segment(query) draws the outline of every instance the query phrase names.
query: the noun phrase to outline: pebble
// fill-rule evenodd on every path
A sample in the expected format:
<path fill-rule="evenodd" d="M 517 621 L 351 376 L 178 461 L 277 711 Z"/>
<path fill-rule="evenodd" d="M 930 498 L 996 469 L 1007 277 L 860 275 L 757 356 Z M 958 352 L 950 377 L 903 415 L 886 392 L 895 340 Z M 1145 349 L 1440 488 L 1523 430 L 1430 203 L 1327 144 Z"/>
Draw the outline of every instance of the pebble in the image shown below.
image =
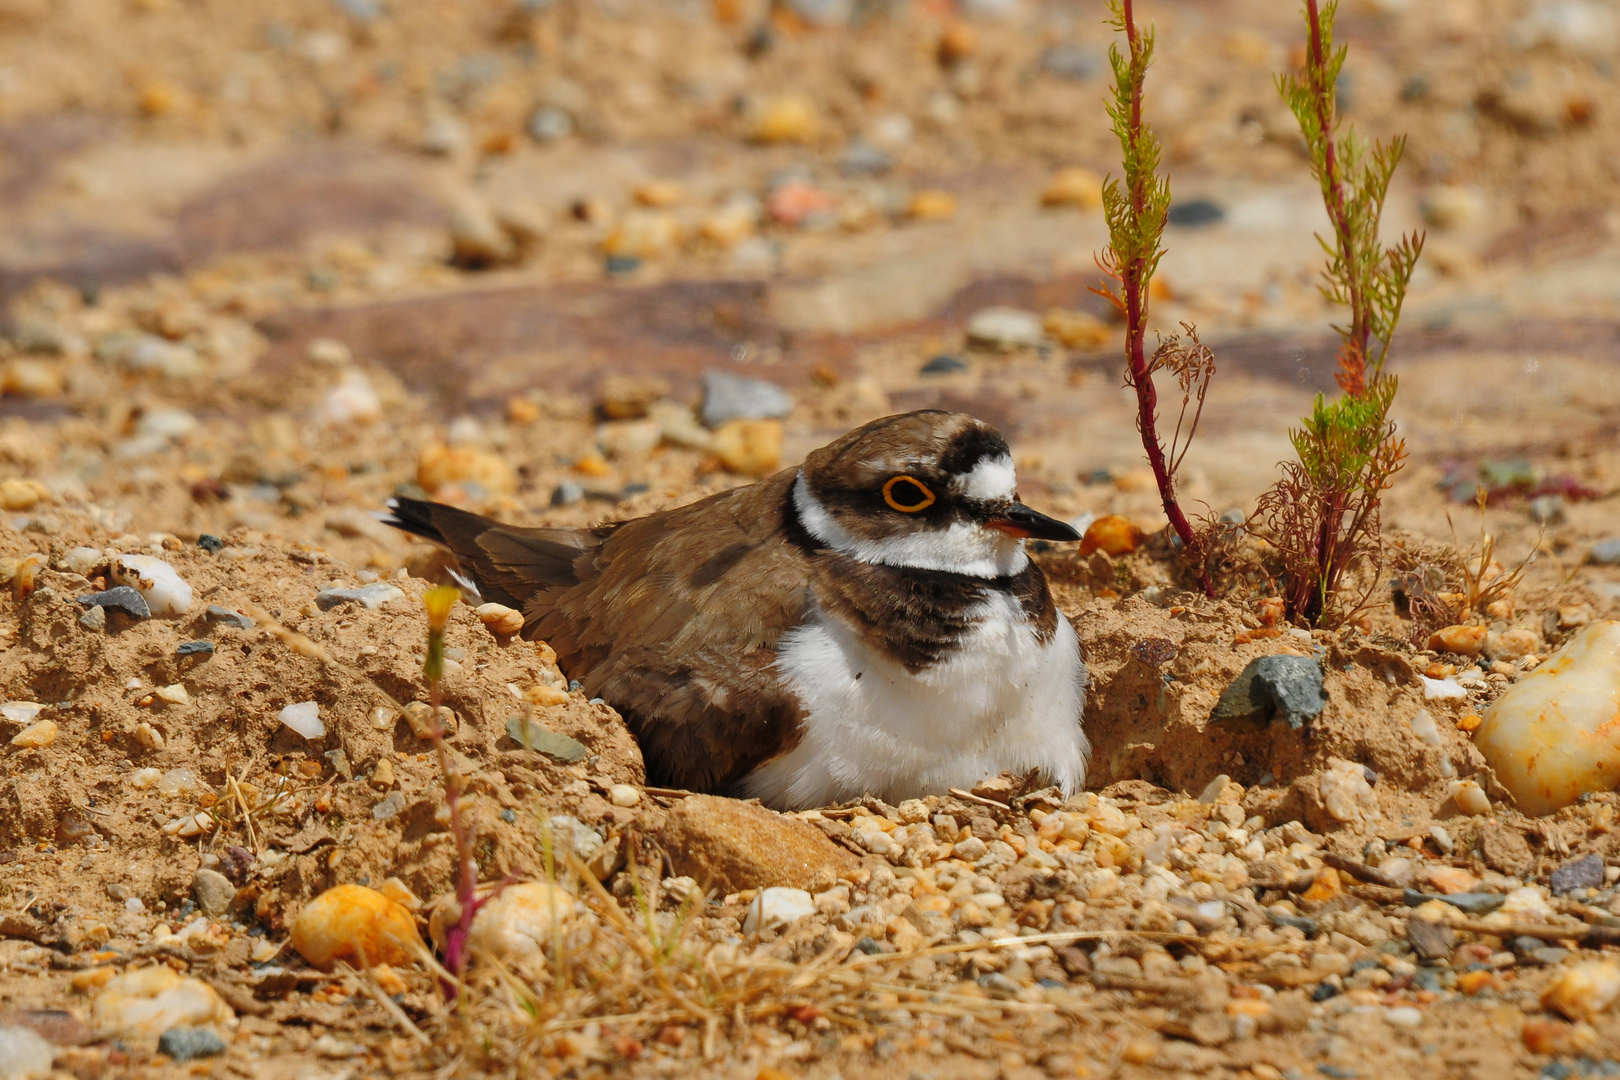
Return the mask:
<path fill-rule="evenodd" d="M 237 891 L 236 885 L 222 873 L 206 867 L 201 867 L 193 873 L 192 888 L 199 909 L 203 914 L 213 917 L 223 916 L 227 913 Z"/>
<path fill-rule="evenodd" d="M 224 551 L 225 546 L 223 541 L 217 537 L 206 533 L 199 536 L 196 546 L 210 554 L 217 555 Z"/>
<path fill-rule="evenodd" d="M 22 730 L 10 740 L 10 745 L 18 749 L 43 749 L 53 744 L 57 738 L 58 728 L 55 722 L 47 719 L 37 721 Z"/>
<path fill-rule="evenodd" d="M 807 890 L 776 886 L 762 889 L 750 904 L 742 926 L 743 934 L 753 934 L 762 929 L 775 929 L 803 917 L 814 915 L 816 911 L 814 900 Z"/>
<path fill-rule="evenodd" d="M 77 600 L 80 604 L 90 607 L 120 611 L 136 619 L 146 619 L 151 617 L 152 612 L 146 600 L 139 591 L 132 587 L 124 585 L 101 592 L 78 596 Z"/>
<path fill-rule="evenodd" d="M 1252 660 L 1222 693 L 1210 717 L 1215 720 L 1264 722 L 1279 715 L 1296 731 L 1321 714 L 1328 702 L 1321 667 L 1313 658 L 1281 654 Z"/>
<path fill-rule="evenodd" d="M 933 375 L 954 374 L 969 371 L 969 363 L 958 357 L 946 354 L 941 354 L 932 358 L 919 369 L 919 373 L 925 375 Z"/>
<path fill-rule="evenodd" d="M 1419 210 L 1426 224 L 1443 232 L 1461 231 L 1475 228 L 1486 220 L 1488 208 L 1484 194 L 1478 187 L 1447 184 L 1432 186 L 1419 199 Z"/>
<path fill-rule="evenodd" d="M 609 794 L 609 800 L 613 805 L 626 808 L 636 806 L 640 801 L 642 795 L 636 787 L 626 784 L 615 784 L 610 787 Z"/>
<path fill-rule="evenodd" d="M 768 195 L 764 207 L 765 214 L 771 221 L 791 227 L 831 225 L 838 206 L 831 194 L 804 180 L 791 179 L 775 186 Z"/>
<path fill-rule="evenodd" d="M 1358 763 L 1330 757 L 1328 768 L 1322 772 L 1319 782 L 1319 792 L 1324 808 L 1336 821 L 1359 823 L 1374 819 L 1378 816 L 1378 803 L 1372 788 L 1367 779 L 1365 769 Z"/>
<path fill-rule="evenodd" d="M 117 1037 L 155 1039 L 172 1028 L 225 1024 L 234 1019 L 234 1014 L 211 986 L 197 978 L 182 976 L 167 966 L 155 965 L 130 970 L 109 980 L 102 988 L 91 1007 L 92 1020 L 103 1033 Z"/>
<path fill-rule="evenodd" d="M 1620 536 L 1600 541 L 1592 545 L 1588 555 L 1588 560 L 1593 563 L 1603 565 L 1620 565 Z"/>
<path fill-rule="evenodd" d="M 417 482 L 428 494 L 435 494 L 452 485 L 476 487 L 486 494 L 514 494 L 517 488 L 517 473 L 503 458 L 491 452 L 465 446 L 451 447 L 443 445 L 425 447 L 419 457 L 417 467 Z"/>
<path fill-rule="evenodd" d="M 1479 654 L 1485 642 L 1488 632 L 1485 626 L 1453 625 L 1438 630 L 1429 637 L 1426 648 L 1434 651 L 1465 656 L 1474 656 Z"/>
<path fill-rule="evenodd" d="M 1525 675 L 1486 709 L 1473 742 L 1524 813 L 1535 815 L 1546 814 L 1572 803 L 1584 793 L 1614 790 L 1620 779 L 1620 675 L 1620 621 L 1605 620 L 1587 624 L 1543 665 Z"/>
<path fill-rule="evenodd" d="M 730 420 L 751 420 L 787 417 L 795 404 L 792 395 L 774 383 L 737 376 L 722 372 L 707 372 L 702 378 L 702 404 L 698 416 L 707 428 L 716 429 Z"/>
<path fill-rule="evenodd" d="M 206 609 L 205 614 L 209 621 L 243 630 L 253 629 L 256 624 L 252 618 L 240 612 L 217 605 L 211 605 Z"/>
<path fill-rule="evenodd" d="M 714 433 L 711 449 L 724 468 L 733 473 L 746 476 L 762 477 L 773 473 L 781 464 L 783 444 L 783 426 L 779 420 L 731 420 L 720 426 Z"/>
<path fill-rule="evenodd" d="M 1054 175 L 1043 190 L 1040 199 L 1041 205 L 1048 207 L 1071 207 L 1088 210 L 1100 207 L 1102 203 L 1103 178 L 1092 170 L 1081 167 L 1069 167 L 1060 170 Z"/>
<path fill-rule="evenodd" d="M 358 604 L 369 610 L 376 610 L 390 602 L 406 599 L 406 594 L 396 586 L 385 582 L 378 582 L 356 588 L 345 588 L 331 587 L 322 589 L 315 595 L 315 604 L 323 611 L 330 611 L 336 607 L 347 604 Z"/>
<path fill-rule="evenodd" d="M 484 626 L 499 638 L 516 636 L 523 630 L 524 618 L 522 612 L 501 604 L 491 602 L 480 605 L 475 609 L 475 613 Z"/>
<path fill-rule="evenodd" d="M 1043 319 L 1043 328 L 1048 335 L 1067 348 L 1086 349 L 1096 349 L 1112 344 L 1116 336 L 1116 331 L 1110 324 L 1084 311 L 1053 309 L 1047 312 Z"/>
<path fill-rule="evenodd" d="M 322 739 L 326 733 L 326 727 L 319 715 L 319 705 L 315 700 L 286 705 L 278 714 L 279 722 L 308 740 Z"/>
<path fill-rule="evenodd" d="M 406 908 L 369 887 L 346 883 L 327 890 L 303 908 L 294 923 L 290 939 L 294 949 L 312 965 L 327 971 L 341 958 L 357 968 L 365 963 L 401 966 L 412 963 L 422 945 L 413 916 Z"/>
<path fill-rule="evenodd" d="M 660 259 L 675 251 L 683 240 L 683 230 L 678 218 L 670 212 L 640 209 L 630 211 L 616 224 L 603 241 L 602 252 L 610 258 L 646 261 Z"/>
<path fill-rule="evenodd" d="M 1555 493 L 1536 497 L 1528 504 L 1528 512 L 1532 520 L 1540 524 L 1551 525 L 1562 523 L 1565 519 L 1565 504 L 1563 498 Z"/>
<path fill-rule="evenodd" d="M 588 748 L 573 738 L 551 730 L 520 714 L 509 719 L 506 726 L 507 734 L 519 745 L 542 754 L 562 764 L 572 764 L 584 760 L 589 754 Z"/>
<path fill-rule="evenodd" d="M 907 210 L 908 216 L 916 220 L 948 220 L 956 215 L 958 204 L 956 196 L 948 192 L 937 190 L 923 190 L 913 194 L 909 202 Z"/>
<path fill-rule="evenodd" d="M 7 1080 L 38 1074 L 42 1075 L 50 1073 L 55 1054 L 55 1046 L 31 1029 L 23 1026 L 0 1026 L 0 1078 Z"/>
<path fill-rule="evenodd" d="M 1490 814 L 1492 809 L 1489 799 L 1478 783 L 1472 780 L 1452 781 L 1448 786 L 1452 799 L 1463 813 L 1471 815 L 1481 816 Z"/>
<path fill-rule="evenodd" d="M 1423 691 L 1425 701 L 1447 701 L 1466 700 L 1468 691 L 1452 677 L 1436 679 L 1418 675 Z"/>
<path fill-rule="evenodd" d="M 78 617 L 78 621 L 81 626 L 90 630 L 102 630 L 106 624 L 106 613 L 104 608 L 100 606 L 92 606 Z"/>
<path fill-rule="evenodd" d="M 397 816 L 406 808 L 406 800 L 402 792 L 392 791 L 374 806 L 371 811 L 374 821 L 387 821 Z"/>
<path fill-rule="evenodd" d="M 340 429 L 377 422 L 384 414 L 381 400 L 369 378 L 360 371 L 346 371 L 335 386 L 325 394 L 317 411 L 318 419 L 327 428 Z"/>
<path fill-rule="evenodd" d="M 1095 519 L 1087 527 L 1082 536 L 1079 552 L 1083 557 L 1098 551 L 1114 556 L 1128 554 L 1135 551 L 1143 539 L 1141 530 L 1127 518 L 1121 515 L 1109 514 Z"/>
<path fill-rule="evenodd" d="M 843 175 L 853 177 L 882 175 L 893 169 L 893 159 L 886 151 L 864 140 L 856 140 L 849 145 L 839 157 L 839 169 Z"/>
<path fill-rule="evenodd" d="M 992 307 L 978 311 L 969 319 L 966 334 L 970 345 L 1002 352 L 1009 352 L 1017 349 L 1038 347 L 1047 340 L 1041 318 L 1032 312 L 1008 307 Z"/>
<path fill-rule="evenodd" d="M 833 843 L 822 831 L 807 821 L 775 814 L 759 806 L 714 796 L 694 795 L 676 802 L 657 838 L 669 854 L 676 874 L 694 878 L 726 893 L 782 885 L 806 890 L 819 878 L 826 881 L 853 873 L 860 865 L 853 853 Z"/>
<path fill-rule="evenodd" d="M 1398 1006 L 1385 1009 L 1383 1014 L 1386 1022 L 1396 1027 L 1413 1028 L 1421 1026 L 1423 1019 L 1423 1013 L 1418 1009 L 1412 1006 Z"/>
<path fill-rule="evenodd" d="M 214 643 L 206 640 L 191 640 L 183 643 L 176 648 L 176 656 L 209 655 L 215 651 Z"/>
<path fill-rule="evenodd" d="M 1081 81 L 1095 77 L 1102 68 L 1103 62 L 1095 50 L 1073 45 L 1058 45 L 1045 49 L 1039 60 L 1041 70 L 1056 77 Z"/>
<path fill-rule="evenodd" d="M 565 110 L 554 106 L 544 105 L 535 109 L 529 116 L 526 126 L 527 133 L 536 141 L 543 144 L 555 142 L 572 134 L 575 126 L 572 116 Z"/>
<path fill-rule="evenodd" d="M 1588 960 L 1570 967 L 1542 993 L 1541 1002 L 1543 1008 L 1555 1011 L 1576 1022 L 1588 1022 L 1620 1000 L 1620 964 L 1612 960 Z"/>
<path fill-rule="evenodd" d="M 821 124 L 818 110 L 809 98 L 797 93 L 766 99 L 750 110 L 747 123 L 748 137 L 754 141 L 766 144 L 794 143 L 805 144 L 813 142 L 819 133 Z"/>
<path fill-rule="evenodd" d="M 85 546 L 78 546 L 69 550 L 62 556 L 60 564 L 62 569 L 88 578 L 89 573 L 106 562 L 106 558 L 101 549 Z"/>
<path fill-rule="evenodd" d="M 0 717 L 15 723 L 24 724 L 31 723 L 45 707 L 42 703 L 27 701 L 8 701 L 0 705 Z"/>
<path fill-rule="evenodd" d="M 192 602 L 192 590 L 169 563 L 152 556 L 125 554 L 117 557 L 111 564 L 111 574 L 121 585 L 131 587 L 140 593 L 152 616 L 183 615 L 190 610 Z"/>
<path fill-rule="evenodd" d="M 1577 890 L 1603 887 L 1605 865 L 1602 857 L 1594 852 L 1561 865 L 1552 872 L 1549 879 L 1549 888 L 1556 895 L 1564 895 Z"/>
<path fill-rule="evenodd" d="M 1489 634 L 1484 649 L 1485 655 L 1494 661 L 1505 661 L 1510 662 L 1522 659 L 1534 653 L 1540 646 L 1539 636 L 1532 630 L 1521 628 Z"/>
<path fill-rule="evenodd" d="M 563 888 L 552 883 L 531 881 L 511 884 L 477 910 L 467 944 L 473 952 L 484 952 L 505 962 L 519 964 L 540 959 L 555 939 L 559 926 L 583 911 L 583 905 Z M 459 918 L 459 909 L 451 912 L 452 905 L 442 904 L 436 908 L 430 921 L 430 936 L 442 946 L 446 936 L 448 917 L 453 914 Z"/>
<path fill-rule="evenodd" d="M 227 1048 L 225 1041 L 215 1032 L 207 1028 L 185 1027 L 175 1027 L 163 1032 L 159 1038 L 158 1047 L 159 1052 L 167 1055 L 177 1063 L 223 1054 Z"/>
<path fill-rule="evenodd" d="M 1168 223 L 1173 226 L 1195 228 L 1215 224 L 1223 220 L 1226 215 L 1224 209 L 1215 202 L 1205 199 L 1195 199 L 1182 202 L 1171 203 L 1168 213 Z"/>

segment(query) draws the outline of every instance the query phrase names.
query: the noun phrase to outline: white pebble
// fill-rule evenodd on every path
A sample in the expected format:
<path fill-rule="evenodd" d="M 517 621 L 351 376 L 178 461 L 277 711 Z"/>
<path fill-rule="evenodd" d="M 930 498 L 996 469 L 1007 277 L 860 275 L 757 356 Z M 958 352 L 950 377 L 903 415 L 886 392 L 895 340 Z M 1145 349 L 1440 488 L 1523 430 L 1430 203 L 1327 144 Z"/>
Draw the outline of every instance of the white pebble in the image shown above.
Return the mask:
<path fill-rule="evenodd" d="M 129 785 L 137 790 L 147 790 L 157 785 L 162 775 L 159 769 L 151 767 L 146 767 L 135 771 L 128 778 Z"/>
<path fill-rule="evenodd" d="M 1449 678 L 1436 680 L 1420 675 L 1425 701 L 1436 701 L 1464 700 L 1467 696 L 1467 690 L 1453 679 Z"/>
<path fill-rule="evenodd" d="M 188 706 L 192 703 L 189 693 L 184 685 L 178 683 L 158 688 L 153 692 L 156 698 L 168 704 L 179 706 Z"/>
<path fill-rule="evenodd" d="M 37 1074 L 42 1075 L 50 1072 L 55 1054 L 54 1045 L 31 1029 L 20 1026 L 0 1026 L 0 1077 L 11 1078 Z"/>
<path fill-rule="evenodd" d="M 127 912 L 134 914 L 140 914 L 146 909 L 143 900 L 137 896 L 131 896 L 124 901 L 124 907 Z"/>
<path fill-rule="evenodd" d="M 1384 1017 L 1385 1021 L 1394 1026 L 1408 1028 L 1415 1028 L 1421 1025 L 1423 1020 L 1423 1013 L 1418 1009 L 1411 1006 L 1397 1006 L 1385 1010 Z"/>
<path fill-rule="evenodd" d="M 760 891 L 748 909 L 742 929 L 745 934 L 752 934 L 761 929 L 769 929 L 790 923 L 801 917 L 814 915 L 816 910 L 811 894 L 805 890 L 782 887 L 770 887 Z"/>
<path fill-rule="evenodd" d="M 1469 815 L 1488 815 L 1491 810 L 1490 801 L 1477 782 L 1470 780 L 1452 781 L 1449 786 L 1452 797 L 1459 809 Z"/>
<path fill-rule="evenodd" d="M 1441 745 L 1441 736 L 1435 721 L 1427 710 L 1420 710 L 1410 721 L 1411 730 L 1425 745 L 1437 747 Z"/>
<path fill-rule="evenodd" d="M 88 576 L 89 572 L 106 561 L 103 552 L 99 549 L 86 546 L 80 546 L 71 549 L 62 556 L 61 565 L 63 569 L 81 576 Z"/>
<path fill-rule="evenodd" d="M 26 725 L 32 723 L 45 706 L 41 703 L 26 701 L 10 701 L 0 704 L 0 716 L 14 723 Z"/>
<path fill-rule="evenodd" d="M 312 700 L 286 706 L 279 712 L 279 719 L 281 723 L 305 738 L 311 740 L 323 738 L 326 732 L 324 722 L 320 719 L 318 704 Z"/>
<path fill-rule="evenodd" d="M 381 402 L 369 379 L 362 373 L 351 371 L 345 373 L 339 384 L 328 392 L 319 410 L 320 418 L 325 426 L 335 428 L 371 423 L 381 418 L 383 411 Z"/>
<path fill-rule="evenodd" d="M 609 796 L 610 802 L 615 806 L 628 808 L 637 805 L 640 800 L 640 792 L 634 786 L 626 784 L 615 784 L 610 787 Z"/>
<path fill-rule="evenodd" d="M 142 595 L 154 616 L 177 615 L 189 612 L 192 602 L 192 589 L 168 563 L 151 556 L 127 554 L 118 557 L 111 566 L 113 578 L 120 584 L 132 586 Z"/>

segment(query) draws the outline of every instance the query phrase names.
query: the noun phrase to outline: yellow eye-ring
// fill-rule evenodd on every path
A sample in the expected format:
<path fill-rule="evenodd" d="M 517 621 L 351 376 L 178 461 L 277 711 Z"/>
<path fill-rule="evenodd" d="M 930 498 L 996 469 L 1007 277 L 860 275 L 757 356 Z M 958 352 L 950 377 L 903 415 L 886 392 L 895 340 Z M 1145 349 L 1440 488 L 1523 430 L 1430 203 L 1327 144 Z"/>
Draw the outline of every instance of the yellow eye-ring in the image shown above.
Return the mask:
<path fill-rule="evenodd" d="M 936 496 L 925 484 L 908 475 L 900 475 L 889 479 L 882 489 L 885 501 L 893 509 L 906 513 L 915 513 L 932 505 L 936 500 Z"/>

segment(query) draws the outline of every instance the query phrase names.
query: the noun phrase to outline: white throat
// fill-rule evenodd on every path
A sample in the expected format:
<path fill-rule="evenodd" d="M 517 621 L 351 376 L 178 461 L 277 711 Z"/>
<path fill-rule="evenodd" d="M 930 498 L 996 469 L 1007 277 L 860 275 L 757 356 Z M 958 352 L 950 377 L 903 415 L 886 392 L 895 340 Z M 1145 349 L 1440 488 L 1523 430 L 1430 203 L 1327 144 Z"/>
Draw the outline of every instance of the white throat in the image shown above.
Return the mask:
<path fill-rule="evenodd" d="M 833 549 L 869 564 L 947 572 L 988 579 L 1006 577 L 1021 573 L 1029 563 L 1022 540 L 974 524 L 957 522 L 942 530 L 930 530 L 903 536 L 874 539 L 858 538 L 843 528 L 814 496 L 801 469 L 793 488 L 793 500 L 801 521 L 812 537 Z"/>

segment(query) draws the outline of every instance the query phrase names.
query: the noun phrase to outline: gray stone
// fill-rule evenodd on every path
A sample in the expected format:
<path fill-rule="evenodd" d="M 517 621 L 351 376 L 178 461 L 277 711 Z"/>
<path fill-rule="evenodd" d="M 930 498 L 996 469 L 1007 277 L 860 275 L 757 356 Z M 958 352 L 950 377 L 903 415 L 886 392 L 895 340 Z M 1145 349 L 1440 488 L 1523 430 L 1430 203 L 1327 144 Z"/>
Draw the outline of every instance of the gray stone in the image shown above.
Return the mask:
<path fill-rule="evenodd" d="M 1217 204 L 1209 200 L 1201 199 L 1195 199 L 1172 204 L 1168 213 L 1169 224 L 1179 227 L 1201 227 L 1217 223 L 1224 219 L 1225 211 Z"/>
<path fill-rule="evenodd" d="M 585 490 L 580 484 L 565 479 L 559 483 L 552 493 L 550 500 L 550 506 L 557 507 L 570 505 L 580 502 L 585 496 Z"/>
<path fill-rule="evenodd" d="M 699 415 L 705 426 L 714 429 L 733 419 L 785 418 L 792 410 L 794 401 L 787 391 L 770 382 L 736 376 L 721 372 L 709 372 L 702 377 L 703 401 Z"/>
<path fill-rule="evenodd" d="M 1049 48 L 1040 56 L 1040 68 L 1046 73 L 1065 79 L 1086 80 L 1095 77 L 1102 68 L 1102 59 L 1097 51 L 1076 45 L 1057 45 Z"/>
<path fill-rule="evenodd" d="M 1507 899 L 1504 894 L 1468 892 L 1452 894 L 1431 894 L 1408 888 L 1402 893 L 1405 904 L 1409 907 L 1418 907 L 1432 900 L 1439 900 L 1471 915 L 1485 915 L 1500 909 Z"/>
<path fill-rule="evenodd" d="M 967 323 L 967 338 L 971 344 L 1000 351 L 1010 351 L 1022 347 L 1037 347 L 1047 340 L 1041 318 L 1033 312 L 1007 307 L 991 307 L 976 312 Z"/>
<path fill-rule="evenodd" d="M 228 911 L 237 891 L 236 885 L 223 874 L 215 870 L 204 867 L 199 869 L 193 874 L 192 888 L 199 909 L 206 915 L 213 917 L 222 916 Z"/>
<path fill-rule="evenodd" d="M 893 168 L 893 161 L 889 154 L 872 144 L 857 140 L 849 145 L 840 157 L 839 162 L 840 171 L 847 176 L 868 176 L 885 174 Z"/>
<path fill-rule="evenodd" d="M 216 1056 L 224 1053 L 227 1047 L 222 1038 L 212 1030 L 205 1028 L 171 1028 L 160 1035 L 158 1050 L 178 1063 L 204 1057 Z"/>
<path fill-rule="evenodd" d="M 539 143 L 550 143 L 565 138 L 574 131 L 574 121 L 566 110 L 552 106 L 541 106 L 531 113 L 527 125 L 528 134 Z"/>
<path fill-rule="evenodd" d="M 1620 536 L 1594 543 L 1588 556 L 1591 562 L 1604 565 L 1620 565 Z"/>
<path fill-rule="evenodd" d="M 208 605 L 205 614 L 209 621 L 245 630 L 254 628 L 255 624 L 254 620 L 245 614 L 217 605 Z"/>
<path fill-rule="evenodd" d="M 1549 886 L 1553 894 L 1560 895 L 1587 888 L 1599 888 L 1603 885 L 1605 864 L 1602 858 L 1594 852 L 1579 859 L 1568 862 L 1554 870 L 1550 875 Z"/>
<path fill-rule="evenodd" d="M 969 370 L 969 364 L 959 357 L 943 354 L 934 357 L 921 367 L 920 373 L 924 375 L 936 375 L 960 373 Z"/>
<path fill-rule="evenodd" d="M 507 723 L 507 734 L 519 745 L 542 754 L 562 764 L 572 764 L 584 760 L 589 754 L 588 748 L 573 738 L 550 730 L 522 715 L 510 717 Z"/>
<path fill-rule="evenodd" d="M 80 625 L 89 630 L 102 630 L 106 624 L 106 617 L 105 608 L 98 606 L 92 606 L 78 617 Z"/>
<path fill-rule="evenodd" d="M 377 821 L 385 821 L 397 816 L 405 807 L 406 803 L 404 795 L 397 790 L 391 792 L 372 808 L 373 819 Z"/>
<path fill-rule="evenodd" d="M 786 0 L 785 6 L 807 22 L 821 26 L 843 26 L 849 23 L 855 7 L 853 0 Z"/>
<path fill-rule="evenodd" d="M 176 650 L 177 656 L 184 656 L 202 654 L 212 654 L 215 650 L 214 643 L 204 640 L 193 640 L 181 644 Z"/>
<path fill-rule="evenodd" d="M 1534 521 L 1541 524 L 1556 524 L 1565 520 L 1565 510 L 1563 498 L 1555 493 L 1534 498 L 1529 505 L 1529 514 Z"/>
<path fill-rule="evenodd" d="M 1321 666 L 1313 658 L 1290 655 L 1274 655 L 1253 660 L 1224 691 L 1211 714 L 1211 719 L 1218 721 L 1247 721 L 1263 723 L 1280 714 L 1296 731 L 1321 714 L 1327 703 Z"/>
<path fill-rule="evenodd" d="M 386 603 L 405 598 L 405 593 L 397 587 L 386 582 L 378 582 L 357 588 L 330 588 L 319 590 L 314 600 L 321 610 L 327 611 L 344 604 L 357 603 L 369 610 L 376 610 Z"/>
<path fill-rule="evenodd" d="M 117 586 L 101 592 L 79 596 L 77 602 L 87 607 L 108 608 L 120 611 L 136 619 L 147 619 L 151 617 L 151 611 L 144 597 L 132 586 Z"/>

